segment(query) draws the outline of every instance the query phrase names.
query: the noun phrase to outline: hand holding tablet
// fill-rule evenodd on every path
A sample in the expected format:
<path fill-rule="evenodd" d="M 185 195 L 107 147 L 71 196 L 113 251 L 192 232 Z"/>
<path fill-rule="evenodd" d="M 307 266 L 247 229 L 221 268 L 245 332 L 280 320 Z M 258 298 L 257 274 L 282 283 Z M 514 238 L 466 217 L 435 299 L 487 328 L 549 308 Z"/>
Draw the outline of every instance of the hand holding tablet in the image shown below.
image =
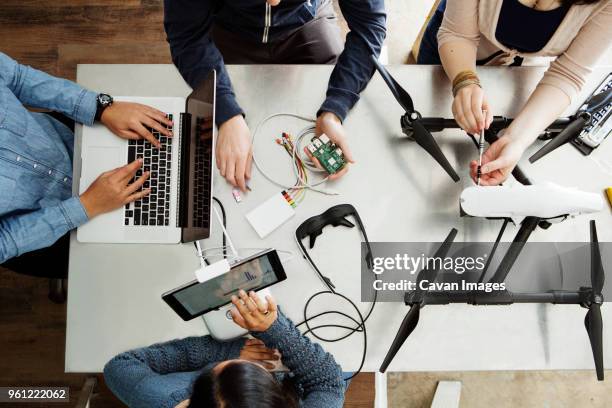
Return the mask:
<path fill-rule="evenodd" d="M 240 290 L 239 296 L 232 296 L 232 302 L 235 308 L 230 311 L 234 322 L 243 328 L 250 331 L 261 332 L 266 331 L 274 322 L 277 319 L 278 313 L 277 305 L 272 297 L 268 295 L 265 299 L 268 302 L 264 302 L 253 290 L 248 295 L 244 290 Z"/>

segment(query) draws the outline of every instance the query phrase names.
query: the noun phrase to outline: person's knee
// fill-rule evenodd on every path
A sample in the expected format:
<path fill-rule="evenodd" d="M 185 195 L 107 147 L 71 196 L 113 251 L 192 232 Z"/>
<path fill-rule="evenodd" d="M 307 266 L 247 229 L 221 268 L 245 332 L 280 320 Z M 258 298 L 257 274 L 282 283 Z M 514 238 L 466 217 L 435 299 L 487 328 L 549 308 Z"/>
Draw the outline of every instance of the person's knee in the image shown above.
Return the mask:
<path fill-rule="evenodd" d="M 344 48 L 339 27 L 335 18 L 325 18 L 308 28 L 303 37 L 303 43 L 307 45 L 306 57 L 311 63 L 318 64 L 335 64 Z"/>

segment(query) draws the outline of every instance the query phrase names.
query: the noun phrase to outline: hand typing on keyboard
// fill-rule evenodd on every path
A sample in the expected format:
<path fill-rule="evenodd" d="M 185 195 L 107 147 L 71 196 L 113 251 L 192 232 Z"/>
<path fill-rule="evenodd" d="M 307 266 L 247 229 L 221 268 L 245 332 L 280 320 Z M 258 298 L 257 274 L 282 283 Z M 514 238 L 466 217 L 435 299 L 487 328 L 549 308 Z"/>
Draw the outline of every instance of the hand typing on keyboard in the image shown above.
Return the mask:
<path fill-rule="evenodd" d="M 172 121 L 162 112 L 156 109 L 142 104 L 127 102 L 121 102 L 117 101 L 103 111 L 101 118 L 101 122 L 110 130 L 119 137 L 126 139 L 146 139 L 158 148 L 161 146 L 159 140 L 154 137 L 150 129 L 156 130 L 163 135 L 170 137 L 172 136 Z"/>
<path fill-rule="evenodd" d="M 143 173 L 139 178 L 131 182 L 143 164 L 143 159 L 138 159 L 122 167 L 102 173 L 80 197 L 81 202 L 89 218 L 92 218 L 100 214 L 112 211 L 134 201 L 139 200 L 146 196 L 150 193 L 150 189 L 141 189 L 149 176 L 148 172 Z"/>

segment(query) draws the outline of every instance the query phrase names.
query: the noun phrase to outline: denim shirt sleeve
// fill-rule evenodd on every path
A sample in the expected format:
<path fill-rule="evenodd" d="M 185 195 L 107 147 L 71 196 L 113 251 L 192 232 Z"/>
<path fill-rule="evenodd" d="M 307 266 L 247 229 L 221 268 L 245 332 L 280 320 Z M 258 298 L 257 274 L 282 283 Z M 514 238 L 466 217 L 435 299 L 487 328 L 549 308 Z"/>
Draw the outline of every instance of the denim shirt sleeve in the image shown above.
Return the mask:
<path fill-rule="evenodd" d="M 359 94 L 366 86 L 374 73 L 374 66 L 371 60 L 371 55 L 379 56 L 386 33 L 386 15 L 384 7 L 384 0 L 340 0 L 339 5 L 350 30 L 347 35 L 344 50 L 339 57 L 330 77 L 326 98 L 316 116 L 325 111 L 335 113 L 343 122 L 349 111 L 359 99 Z"/>
<path fill-rule="evenodd" d="M 234 116 L 244 113 L 238 104 L 221 54 L 215 45 L 210 35 L 213 19 L 213 0 L 164 0 L 164 25 L 170 47 L 172 59 L 185 81 L 194 89 L 206 77 L 211 69 L 215 69 L 217 77 L 216 94 L 216 115 L 215 119 L 218 126 Z"/>
<path fill-rule="evenodd" d="M 82 87 L 71 81 L 54 77 L 38 70 L 18 63 L 0 51 L 0 79 L 23 104 L 32 107 L 46 109 L 62 113 L 80 123 L 88 125 L 93 125 L 97 105 L 96 100 L 97 94 Z"/>
<path fill-rule="evenodd" d="M 71 197 L 55 206 L 47 207 L 27 213 L 0 218 L 0 264 L 16 256 L 38 249 L 50 246 L 69 231 L 85 223 L 88 217 L 78 197 Z"/>
<path fill-rule="evenodd" d="M 165 395 L 157 396 L 159 390 L 169 388 L 163 386 L 168 377 L 163 374 L 200 370 L 212 362 L 216 362 L 238 358 L 244 342 L 244 338 L 229 342 L 219 342 L 208 336 L 203 336 L 175 340 L 129 351 L 118 355 L 109 361 L 104 368 L 105 382 L 115 395 L 130 407 L 141 405 L 137 401 L 155 400 L 159 406 L 174 406 L 188 395 L 180 395 L 176 401 L 168 401 L 172 396 Z"/>

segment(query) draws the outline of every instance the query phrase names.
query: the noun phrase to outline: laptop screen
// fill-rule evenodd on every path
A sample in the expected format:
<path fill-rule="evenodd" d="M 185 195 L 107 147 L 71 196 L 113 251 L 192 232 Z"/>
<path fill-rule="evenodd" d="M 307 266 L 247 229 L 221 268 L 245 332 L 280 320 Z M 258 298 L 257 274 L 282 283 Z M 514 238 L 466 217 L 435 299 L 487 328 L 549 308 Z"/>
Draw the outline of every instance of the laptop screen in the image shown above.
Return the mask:
<path fill-rule="evenodd" d="M 186 113 L 183 119 L 182 159 L 187 161 L 181 164 L 180 216 L 182 231 L 182 242 L 188 242 L 208 238 L 210 234 L 212 197 L 212 177 L 214 162 L 214 142 L 215 124 L 214 120 L 215 108 L 215 71 L 213 70 L 203 82 L 191 93 L 186 102 Z"/>

